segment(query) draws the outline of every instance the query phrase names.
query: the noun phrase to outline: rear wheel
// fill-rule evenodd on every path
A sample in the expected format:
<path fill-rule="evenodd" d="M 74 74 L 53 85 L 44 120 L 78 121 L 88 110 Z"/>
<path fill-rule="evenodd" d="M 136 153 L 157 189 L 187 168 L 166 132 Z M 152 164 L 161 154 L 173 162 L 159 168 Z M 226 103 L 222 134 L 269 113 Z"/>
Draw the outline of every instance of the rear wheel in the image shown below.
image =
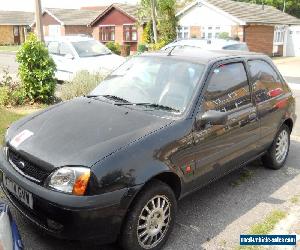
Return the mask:
<path fill-rule="evenodd" d="M 276 137 L 272 145 L 266 154 L 262 158 L 263 163 L 266 167 L 277 170 L 283 167 L 285 163 L 288 156 L 290 144 L 290 130 L 288 126 L 284 124 L 280 129 L 276 136 Z"/>
<path fill-rule="evenodd" d="M 158 250 L 164 245 L 174 225 L 175 214 L 176 212 L 177 202 L 174 193 L 170 187 L 162 182 L 157 180 L 150 182 L 138 196 L 134 205 L 127 217 L 123 230 L 121 238 L 121 244 L 124 249 L 133 250 L 152 249 Z"/>

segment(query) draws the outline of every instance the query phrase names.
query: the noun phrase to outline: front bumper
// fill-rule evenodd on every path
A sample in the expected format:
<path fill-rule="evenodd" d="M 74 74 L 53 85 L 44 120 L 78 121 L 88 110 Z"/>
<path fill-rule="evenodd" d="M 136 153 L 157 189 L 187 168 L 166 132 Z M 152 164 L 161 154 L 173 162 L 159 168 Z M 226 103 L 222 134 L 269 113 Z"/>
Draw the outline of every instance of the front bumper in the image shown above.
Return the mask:
<path fill-rule="evenodd" d="M 130 204 L 135 194 L 139 189 L 139 187 L 129 188 L 123 189 L 108 193 L 92 196 L 74 196 L 52 191 L 30 181 L 16 172 L 4 158 L 3 154 L 0 151 L 0 170 L 10 179 L 33 195 L 33 209 L 31 209 L 21 202 L 3 186 L 2 181 L 0 181 L 2 189 L 13 205 L 26 217 L 32 222 L 52 235 L 61 238 L 73 240 L 83 240 L 96 239 L 103 244 L 114 242 L 118 237 L 121 227 L 123 219 Z"/>

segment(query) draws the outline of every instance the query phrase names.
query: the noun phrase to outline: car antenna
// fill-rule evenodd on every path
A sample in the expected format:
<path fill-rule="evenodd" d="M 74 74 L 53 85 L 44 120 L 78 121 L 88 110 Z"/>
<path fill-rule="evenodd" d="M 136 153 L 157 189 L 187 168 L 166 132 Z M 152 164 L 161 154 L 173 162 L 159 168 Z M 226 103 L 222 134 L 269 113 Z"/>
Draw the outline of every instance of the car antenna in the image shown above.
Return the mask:
<path fill-rule="evenodd" d="M 167 56 L 171 56 L 173 51 L 177 46 L 175 46 L 168 52 Z"/>

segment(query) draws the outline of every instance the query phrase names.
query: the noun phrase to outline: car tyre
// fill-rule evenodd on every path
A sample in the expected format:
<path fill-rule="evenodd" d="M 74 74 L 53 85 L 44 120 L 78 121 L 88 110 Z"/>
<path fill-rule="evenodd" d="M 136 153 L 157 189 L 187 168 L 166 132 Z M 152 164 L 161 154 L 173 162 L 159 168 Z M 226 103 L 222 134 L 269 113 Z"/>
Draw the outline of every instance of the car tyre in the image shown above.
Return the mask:
<path fill-rule="evenodd" d="M 122 230 L 120 241 L 122 248 L 128 250 L 140 250 L 147 249 L 156 250 L 161 249 L 167 240 L 173 228 L 177 206 L 177 201 L 173 190 L 166 184 L 158 180 L 154 180 L 149 182 L 138 195 L 132 208 L 130 209 Z"/>
<path fill-rule="evenodd" d="M 284 124 L 280 129 L 277 134 L 271 146 L 266 154 L 262 157 L 262 161 L 264 165 L 268 168 L 272 169 L 277 170 L 281 169 L 284 165 L 288 156 L 290 145 L 290 130 L 288 126 Z"/>

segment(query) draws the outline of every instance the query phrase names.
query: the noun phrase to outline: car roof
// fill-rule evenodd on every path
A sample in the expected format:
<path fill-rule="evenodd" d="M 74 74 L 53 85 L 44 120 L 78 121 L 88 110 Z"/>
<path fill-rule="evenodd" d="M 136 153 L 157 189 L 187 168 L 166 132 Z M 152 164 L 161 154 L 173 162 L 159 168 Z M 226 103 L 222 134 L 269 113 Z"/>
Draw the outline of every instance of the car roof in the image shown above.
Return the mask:
<path fill-rule="evenodd" d="M 230 39 L 220 39 L 217 38 L 213 39 L 182 39 L 175 41 L 169 45 L 174 44 L 197 44 L 201 45 L 206 44 L 214 44 L 222 46 L 226 45 L 243 44 L 245 43 L 243 42 L 242 42 Z"/>
<path fill-rule="evenodd" d="M 266 55 L 252 52 L 245 51 L 229 50 L 210 50 L 190 47 L 186 47 L 174 47 L 174 49 L 170 51 L 160 51 L 148 53 L 144 53 L 143 56 L 164 57 L 170 57 L 174 59 L 183 60 L 195 63 L 204 64 L 209 64 L 213 62 L 227 59 L 240 58 L 245 58 L 249 59 L 254 58 L 269 58 Z"/>
<path fill-rule="evenodd" d="M 60 36 L 50 37 L 52 36 L 45 37 L 45 41 L 56 41 L 63 42 L 61 41 L 66 42 L 73 42 L 86 41 L 95 40 L 94 38 L 84 35 L 75 35 L 77 36 L 73 35 L 74 36 L 70 35 L 68 36 Z"/>

